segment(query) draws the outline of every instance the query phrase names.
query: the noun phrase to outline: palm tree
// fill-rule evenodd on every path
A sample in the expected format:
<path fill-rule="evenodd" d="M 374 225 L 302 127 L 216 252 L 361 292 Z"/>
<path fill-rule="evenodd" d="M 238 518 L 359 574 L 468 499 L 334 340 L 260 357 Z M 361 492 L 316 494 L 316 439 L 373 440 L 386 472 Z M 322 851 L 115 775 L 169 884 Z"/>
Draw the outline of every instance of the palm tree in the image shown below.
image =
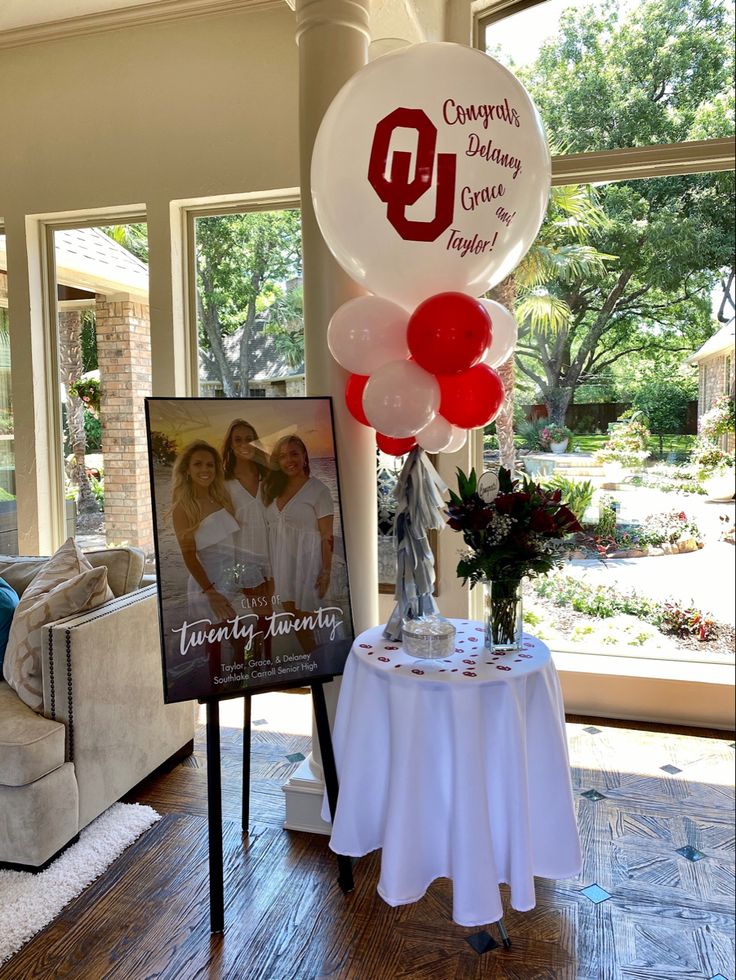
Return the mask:
<path fill-rule="evenodd" d="M 269 307 L 265 317 L 266 321 L 263 332 L 273 337 L 277 350 L 284 358 L 290 368 L 295 369 L 304 363 L 304 331 L 303 286 L 299 283 L 278 296 Z"/>
<path fill-rule="evenodd" d="M 552 186 L 547 217 L 535 242 L 515 271 L 486 295 L 515 313 L 521 336 L 541 338 L 552 334 L 568 322 L 572 312 L 567 302 L 559 294 L 559 286 L 599 277 L 605 270 L 605 261 L 611 258 L 587 243 L 589 236 L 603 225 L 604 215 L 596 202 L 593 189 L 587 185 Z M 498 370 L 506 392 L 504 403 L 496 421 L 501 465 L 512 470 L 515 464 L 515 452 L 513 428 L 515 361 L 511 356 Z"/>
<path fill-rule="evenodd" d="M 148 265 L 148 246 L 147 225 L 143 223 L 131 223 L 121 225 L 101 226 L 100 230 L 143 262 Z"/>

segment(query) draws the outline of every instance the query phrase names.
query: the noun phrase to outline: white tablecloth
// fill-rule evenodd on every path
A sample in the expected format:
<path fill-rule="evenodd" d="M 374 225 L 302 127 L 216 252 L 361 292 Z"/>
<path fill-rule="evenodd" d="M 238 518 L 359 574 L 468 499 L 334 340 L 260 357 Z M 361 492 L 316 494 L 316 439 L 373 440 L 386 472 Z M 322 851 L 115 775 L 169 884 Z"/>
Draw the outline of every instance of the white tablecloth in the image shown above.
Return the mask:
<path fill-rule="evenodd" d="M 457 621 L 456 652 L 446 661 L 419 661 L 407 655 L 399 644 L 382 639 L 383 626 L 366 631 L 356 639 L 345 667 L 333 736 L 341 792 L 329 847 L 339 854 L 358 856 L 383 848 L 378 893 L 392 907 L 418 901 L 435 878 L 446 877 L 453 881 L 453 919 L 464 927 L 496 922 L 504 914 L 498 884 L 509 883 L 513 908 L 527 912 L 535 905 L 534 877 L 567 878 L 579 873 L 581 859 L 572 795 L 561 692 L 548 647 L 527 635 L 522 652 L 498 655 L 483 648 L 483 629 L 478 623 Z M 329 821 L 329 809 L 324 801 L 323 818 Z"/>

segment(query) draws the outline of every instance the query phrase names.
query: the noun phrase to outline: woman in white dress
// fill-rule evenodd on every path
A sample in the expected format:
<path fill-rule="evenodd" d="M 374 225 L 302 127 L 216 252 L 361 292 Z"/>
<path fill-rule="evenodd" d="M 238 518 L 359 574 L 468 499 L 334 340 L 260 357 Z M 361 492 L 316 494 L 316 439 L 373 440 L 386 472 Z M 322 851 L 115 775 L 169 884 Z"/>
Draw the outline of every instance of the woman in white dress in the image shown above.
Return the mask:
<path fill-rule="evenodd" d="M 233 504 L 233 512 L 239 526 L 235 539 L 235 558 L 242 598 L 240 602 L 246 613 L 251 612 L 259 616 L 257 629 L 261 634 L 266 632 L 265 614 L 269 613 L 274 591 L 273 575 L 269 556 L 267 519 L 260 491 L 267 471 L 265 454 L 257 445 L 259 438 L 254 426 L 242 419 L 235 419 L 228 428 L 222 450 L 225 485 Z M 270 641 L 266 642 L 266 652 L 270 652 Z"/>
<path fill-rule="evenodd" d="M 280 439 L 272 451 L 269 472 L 263 484 L 263 496 L 268 524 L 270 552 L 276 599 L 286 611 L 299 618 L 319 608 L 330 584 L 333 547 L 333 501 L 328 487 L 310 474 L 308 451 L 303 441 L 293 434 Z M 311 652 L 316 646 L 312 630 L 297 631 L 298 639 L 305 652 Z"/>
<path fill-rule="evenodd" d="M 235 560 L 235 535 L 240 529 L 225 485 L 221 459 L 217 451 L 205 441 L 198 440 L 187 445 L 174 464 L 172 494 L 172 517 L 174 529 L 184 562 L 189 573 L 187 589 L 189 623 L 208 619 L 213 624 L 235 618 L 233 575 Z M 219 673 L 221 652 L 218 643 L 216 649 L 208 650 L 211 678 Z"/>

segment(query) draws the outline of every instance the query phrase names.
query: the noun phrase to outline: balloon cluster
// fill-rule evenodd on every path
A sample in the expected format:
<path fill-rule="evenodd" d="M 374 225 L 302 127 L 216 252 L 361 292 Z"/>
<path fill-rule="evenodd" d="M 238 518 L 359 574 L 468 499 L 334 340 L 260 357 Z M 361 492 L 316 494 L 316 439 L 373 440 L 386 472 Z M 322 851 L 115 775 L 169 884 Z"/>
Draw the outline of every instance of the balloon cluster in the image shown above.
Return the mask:
<path fill-rule="evenodd" d="M 366 66 L 344 85 L 326 112 L 316 138 L 311 167 L 312 198 L 321 233 L 336 259 L 355 281 L 373 294 L 349 301 L 337 310 L 329 325 L 328 342 L 333 356 L 350 374 L 345 391 L 348 406 L 355 419 L 376 429 L 379 448 L 400 456 L 417 445 L 432 453 L 460 449 L 468 430 L 491 422 L 504 402 L 503 386 L 495 370 L 514 350 L 517 329 L 512 315 L 497 303 L 479 298 L 514 269 L 534 241 L 546 211 L 550 180 L 550 157 L 538 112 L 520 82 L 507 69 L 482 52 L 455 44 L 427 42 L 387 54 Z"/>
<path fill-rule="evenodd" d="M 376 429 L 377 445 L 386 454 L 404 455 L 417 445 L 430 452 L 456 451 L 465 443 L 467 431 L 494 420 L 504 400 L 504 388 L 495 369 L 511 355 L 516 342 L 516 324 L 512 315 L 497 302 L 472 297 L 456 291 L 434 295 L 420 303 L 411 315 L 404 308 L 381 297 L 369 295 L 348 301 L 337 310 L 329 325 L 327 338 L 330 351 L 339 364 L 350 372 L 344 392 L 348 409 L 359 422 Z"/>

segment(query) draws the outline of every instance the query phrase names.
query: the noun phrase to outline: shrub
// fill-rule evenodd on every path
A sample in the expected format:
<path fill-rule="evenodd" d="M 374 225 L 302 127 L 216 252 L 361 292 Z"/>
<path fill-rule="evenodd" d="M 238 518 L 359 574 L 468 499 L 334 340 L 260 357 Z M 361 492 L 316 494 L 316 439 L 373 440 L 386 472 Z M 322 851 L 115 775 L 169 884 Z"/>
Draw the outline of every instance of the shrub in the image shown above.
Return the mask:
<path fill-rule="evenodd" d="M 599 520 L 595 527 L 594 532 L 595 536 L 604 539 L 613 539 L 616 533 L 617 517 L 617 511 L 613 497 L 605 495 L 600 498 L 599 505 Z"/>
<path fill-rule="evenodd" d="M 525 420 L 519 423 L 517 430 L 517 434 L 521 442 L 523 448 L 533 451 L 539 451 L 545 448 L 541 436 L 541 431 L 547 427 L 547 419 L 532 420 L 534 421 Z"/>
<path fill-rule="evenodd" d="M 561 490 L 562 501 L 577 517 L 578 521 L 582 521 L 585 512 L 590 505 L 594 492 L 593 484 L 589 481 L 578 481 L 572 480 L 560 474 L 554 474 L 538 481 L 546 488 Z"/>
<path fill-rule="evenodd" d="M 101 422 L 99 417 L 85 410 L 84 417 L 84 424 L 86 451 L 92 453 L 100 452 L 102 447 L 102 435 Z"/>
<path fill-rule="evenodd" d="M 569 606 L 578 612 L 598 618 L 609 618 L 621 614 L 631 615 L 651 624 L 661 631 L 682 637 L 693 636 L 704 643 L 717 637 L 717 623 L 703 612 L 692 606 L 686 606 L 674 600 L 662 602 L 650 599 L 635 592 L 619 593 L 607 586 L 592 586 L 572 577 L 558 573 L 535 580 L 533 586 L 534 592 L 560 606 Z"/>
<path fill-rule="evenodd" d="M 698 541 L 703 539 L 700 530 L 695 522 L 688 519 L 684 511 L 674 511 L 652 514 L 647 517 L 638 539 L 643 543 L 655 546 L 665 543 L 674 543 L 684 538 L 693 538 Z"/>
<path fill-rule="evenodd" d="M 629 482 L 634 486 L 658 489 L 666 493 L 670 492 L 702 495 L 706 494 L 705 488 L 699 483 L 695 477 L 685 472 L 680 471 L 671 477 L 649 473 L 633 476 Z"/>
<path fill-rule="evenodd" d="M 697 388 L 692 381 L 664 378 L 650 379 L 640 386 L 633 396 L 633 408 L 639 411 L 645 419 L 649 428 L 659 439 L 659 455 L 663 455 L 663 438 L 664 434 L 682 433 L 686 424 L 688 403 L 697 396 Z"/>
<path fill-rule="evenodd" d="M 661 631 L 681 636 L 694 636 L 702 642 L 714 639 L 717 634 L 717 624 L 694 606 L 684 606 L 674 600 L 663 603 L 661 618 Z"/>
<path fill-rule="evenodd" d="M 597 459 L 602 462 L 616 462 L 626 466 L 640 466 L 651 455 L 647 447 L 651 434 L 642 421 L 638 413 L 626 413 L 632 415 L 629 419 L 616 422 L 604 446 L 595 454 Z"/>
<path fill-rule="evenodd" d="M 14 424 L 13 415 L 11 411 L 7 409 L 0 409 L 0 434 L 7 435 L 12 435 L 14 431 Z"/>
<path fill-rule="evenodd" d="M 89 476 L 89 482 L 90 488 L 101 511 L 104 511 L 104 478 L 98 479 L 93 476 Z"/>

